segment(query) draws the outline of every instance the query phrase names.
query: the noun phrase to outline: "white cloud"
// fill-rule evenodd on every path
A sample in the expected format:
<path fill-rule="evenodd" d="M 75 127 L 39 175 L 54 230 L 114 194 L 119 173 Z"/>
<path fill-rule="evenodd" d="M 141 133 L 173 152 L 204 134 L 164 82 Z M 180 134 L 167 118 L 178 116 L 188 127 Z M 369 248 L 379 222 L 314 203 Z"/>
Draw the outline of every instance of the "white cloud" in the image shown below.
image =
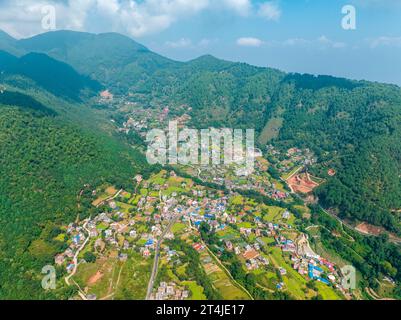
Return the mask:
<path fill-rule="evenodd" d="M 165 42 L 165 46 L 175 49 L 186 48 L 194 49 L 205 48 L 215 44 L 218 43 L 219 40 L 215 38 L 213 39 L 204 38 L 196 42 L 194 42 L 190 39 L 185 37 L 175 41 L 167 41 Z"/>
<path fill-rule="evenodd" d="M 181 38 L 180 40 L 174 42 L 168 41 L 167 40 L 166 45 L 172 48 L 181 48 L 190 47 L 192 45 L 192 41 L 189 39 L 185 38 Z"/>
<path fill-rule="evenodd" d="M 252 10 L 252 5 L 251 0 L 222 0 L 223 4 L 227 7 L 234 10 L 236 12 L 240 15 L 244 16 L 249 15 Z M 197 0 L 193 0 L 195 1 Z"/>
<path fill-rule="evenodd" d="M 280 8 L 277 2 L 275 1 L 270 1 L 261 4 L 258 11 L 258 15 L 268 20 L 278 21 L 280 18 L 282 13 Z"/>
<path fill-rule="evenodd" d="M 47 31 L 41 28 L 41 21 L 43 17 L 42 8 L 46 5 L 54 5 L 57 16 L 56 24 L 58 29 L 68 29 L 82 31 L 92 31 L 96 32 L 115 31 L 129 34 L 135 37 L 139 37 L 159 32 L 167 29 L 176 22 L 208 10 L 225 10 L 241 16 L 249 15 L 252 11 L 252 0 L 122 0 L 4 0 L 0 0 L 0 28 L 17 37 L 24 37 Z M 102 21 L 101 25 L 98 21 Z"/>
<path fill-rule="evenodd" d="M 209 39 L 205 38 L 201 40 L 197 43 L 198 47 L 207 47 L 211 45 L 215 44 L 219 42 L 219 40 L 215 38 L 216 39 Z"/>
<path fill-rule="evenodd" d="M 384 36 L 368 40 L 369 44 L 371 48 L 384 47 L 382 46 L 389 47 L 401 47 L 401 37 L 391 37 Z"/>
<path fill-rule="evenodd" d="M 336 49 L 347 48 L 347 43 L 332 40 L 327 37 L 323 35 L 316 39 L 292 38 L 284 40 L 278 41 L 269 41 L 265 43 L 271 47 L 289 47 L 308 48 L 312 48 L 325 49 L 329 48 Z"/>
<path fill-rule="evenodd" d="M 252 47 L 260 47 L 263 43 L 263 41 L 257 38 L 251 37 L 245 37 L 237 39 L 237 45 L 241 46 Z"/>
<path fill-rule="evenodd" d="M 326 36 L 323 35 L 317 39 L 318 44 L 319 44 L 325 47 L 339 48 L 343 48 L 347 46 L 346 45 L 344 42 L 339 42 L 328 39 Z"/>
<path fill-rule="evenodd" d="M 108 16 L 113 23 L 115 29 L 119 31 L 127 32 L 133 36 L 138 37 L 162 31 L 168 28 L 174 23 L 181 18 L 192 16 L 208 8 L 210 4 L 209 0 L 146 0 L 141 1 L 137 0 L 121 0 L 116 2 L 118 9 L 111 12 Z"/>
<path fill-rule="evenodd" d="M 14 1 L 10 0 L 6 0 L 0 3 L 0 29 L 1 29 L 18 38 L 48 31 L 42 28 L 42 20 L 46 15 L 41 11 L 45 6 L 52 5 L 56 11 L 56 26 L 59 28 L 77 30 L 83 30 L 87 16 L 87 12 L 98 2 L 95 0 L 74 0 L 62 1 L 38 0 L 40 1 L 24 0 Z"/>
<path fill-rule="evenodd" d="M 292 38 L 290 39 L 284 40 L 282 44 L 285 46 L 305 46 L 311 44 L 311 42 L 312 41 L 301 38 Z"/>

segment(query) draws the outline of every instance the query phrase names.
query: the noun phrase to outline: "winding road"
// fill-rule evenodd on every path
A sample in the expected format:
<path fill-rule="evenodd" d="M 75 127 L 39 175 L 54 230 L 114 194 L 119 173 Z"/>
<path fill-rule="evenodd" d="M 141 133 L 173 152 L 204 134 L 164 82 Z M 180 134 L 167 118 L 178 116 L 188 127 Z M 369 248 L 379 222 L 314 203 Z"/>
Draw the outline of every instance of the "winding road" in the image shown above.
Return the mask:
<path fill-rule="evenodd" d="M 89 231 L 86 227 L 90 219 L 87 219 L 83 226 L 83 229 L 87 232 L 87 236 L 84 242 L 79 248 L 76 252 L 73 258 L 74 267 L 72 272 L 67 276 L 65 277 L 65 281 L 68 286 L 70 286 L 70 280 L 72 276 L 74 276 L 77 270 L 78 266 L 78 257 L 79 253 L 83 250 L 89 240 L 90 236 L 89 235 Z"/>

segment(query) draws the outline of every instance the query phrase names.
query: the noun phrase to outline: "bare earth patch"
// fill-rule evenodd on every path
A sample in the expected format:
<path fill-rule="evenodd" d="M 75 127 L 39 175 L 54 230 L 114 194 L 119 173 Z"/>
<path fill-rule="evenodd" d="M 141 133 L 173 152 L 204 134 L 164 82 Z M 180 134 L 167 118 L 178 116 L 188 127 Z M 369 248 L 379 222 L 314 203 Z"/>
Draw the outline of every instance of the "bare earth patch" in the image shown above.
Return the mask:
<path fill-rule="evenodd" d="M 102 273 L 99 271 L 97 271 L 97 273 L 91 277 L 88 281 L 88 285 L 90 286 L 95 284 L 103 277 L 103 273 Z"/>
<path fill-rule="evenodd" d="M 319 186 L 319 184 L 318 183 L 313 181 L 308 173 L 304 173 L 306 174 L 301 174 L 293 176 L 287 180 L 287 182 L 292 191 L 294 192 L 305 193 L 303 194 L 311 193 L 315 188 Z"/>
<path fill-rule="evenodd" d="M 379 235 L 383 232 L 384 232 L 384 229 L 376 226 L 371 225 L 365 222 L 360 224 L 355 228 L 355 229 L 360 232 L 365 234 L 378 236 Z"/>
<path fill-rule="evenodd" d="M 356 226 L 355 229 L 360 232 L 367 235 L 379 236 L 380 235 L 386 233 L 389 235 L 390 240 L 394 242 L 401 243 L 401 239 L 394 234 L 387 231 L 382 227 L 375 226 L 364 222 Z"/>

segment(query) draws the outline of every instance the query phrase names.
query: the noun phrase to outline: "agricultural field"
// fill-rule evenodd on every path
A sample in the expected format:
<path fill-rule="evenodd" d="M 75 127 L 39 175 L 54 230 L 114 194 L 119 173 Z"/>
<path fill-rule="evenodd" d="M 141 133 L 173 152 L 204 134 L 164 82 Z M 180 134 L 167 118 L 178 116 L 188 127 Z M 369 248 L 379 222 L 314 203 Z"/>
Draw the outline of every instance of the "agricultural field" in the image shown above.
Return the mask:
<path fill-rule="evenodd" d="M 96 295 L 97 299 L 107 299 L 112 297 L 119 283 L 118 276 L 122 266 L 116 258 L 100 258 L 94 263 L 86 263 L 79 266 L 77 274 L 71 279 L 76 282 L 79 288 L 88 295 Z"/>
<path fill-rule="evenodd" d="M 139 254 L 133 253 L 129 258 L 124 264 L 121 271 L 120 280 L 119 284 L 124 284 L 117 287 L 115 293 L 115 299 L 130 300 L 143 300 L 146 296 L 146 292 L 147 286 L 150 276 L 151 265 L 151 261 L 143 259 Z"/>
<path fill-rule="evenodd" d="M 206 250 L 201 253 L 201 258 L 202 262 L 204 262 L 203 266 L 207 275 L 211 280 L 215 288 L 221 293 L 222 297 L 226 300 L 249 300 L 249 295 L 241 289 L 230 278 L 227 274 L 225 270 L 217 264 L 215 260 Z"/>

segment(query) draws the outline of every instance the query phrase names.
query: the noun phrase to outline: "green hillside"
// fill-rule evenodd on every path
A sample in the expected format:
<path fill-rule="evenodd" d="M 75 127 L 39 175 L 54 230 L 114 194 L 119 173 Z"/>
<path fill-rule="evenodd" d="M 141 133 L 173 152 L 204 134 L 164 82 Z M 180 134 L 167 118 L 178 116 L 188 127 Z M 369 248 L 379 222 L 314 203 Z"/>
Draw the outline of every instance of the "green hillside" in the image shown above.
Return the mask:
<path fill-rule="evenodd" d="M 113 84 L 114 89 L 122 93 L 140 81 L 145 82 L 150 75 L 157 73 L 160 69 L 176 65 L 177 63 L 156 54 L 129 38 L 116 33 L 109 33 L 96 35 L 87 33 L 83 33 L 68 31 L 57 31 L 43 34 L 27 39 L 17 41 L 15 45 L 16 50 L 27 53 L 32 52 L 47 53 L 50 57 L 69 64 L 82 74 L 86 74 L 99 81 L 108 85 Z M 0 49 L 3 47 L 0 39 Z"/>
<path fill-rule="evenodd" d="M 45 265 L 54 263 L 54 254 L 59 251 L 62 244 L 54 239 L 60 224 L 72 222 L 78 217 L 83 218 L 91 213 L 90 204 L 77 205 L 77 195 L 85 185 L 98 186 L 106 182 L 119 186 L 125 186 L 138 171 L 146 175 L 148 167 L 144 157 L 126 145 L 109 131 L 103 131 L 105 121 L 93 114 L 89 108 L 58 98 L 36 86 L 32 79 L 10 74 L 2 78 L 3 87 L 0 96 L 0 194 L 0 299 L 66 298 L 69 294 L 62 289 L 51 294 L 40 288 L 41 270 Z"/>
<path fill-rule="evenodd" d="M 87 95 L 96 94 L 101 88 L 100 84 L 86 76 L 83 76 L 76 72 L 71 66 L 53 59 L 44 54 L 36 53 L 30 53 L 19 58 L 11 55 L 3 51 L 0 51 L 0 63 L 1 79 L 10 75 L 14 76 L 17 75 L 25 77 L 34 81 L 36 85 L 56 96 L 76 101 L 79 101 L 84 93 Z"/>

